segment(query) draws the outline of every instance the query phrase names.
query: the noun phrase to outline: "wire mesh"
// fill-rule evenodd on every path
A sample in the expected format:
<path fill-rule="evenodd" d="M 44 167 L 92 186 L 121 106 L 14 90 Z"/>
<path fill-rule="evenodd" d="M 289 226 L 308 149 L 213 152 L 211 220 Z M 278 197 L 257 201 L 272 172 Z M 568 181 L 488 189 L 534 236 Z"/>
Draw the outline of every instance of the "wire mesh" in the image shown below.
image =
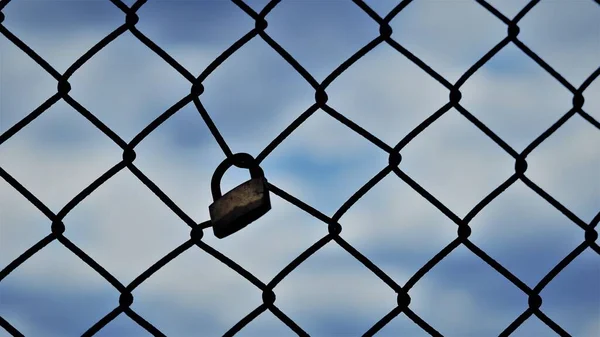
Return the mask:
<path fill-rule="evenodd" d="M 74 197 L 56 215 L 45 205 L 6 171 L 0 167 L 0 176 L 26 198 L 49 219 L 51 232 L 0 271 L 0 281 L 52 241 L 58 241 L 110 283 L 120 293 L 119 304 L 85 332 L 82 336 L 92 336 L 118 316 L 125 314 L 154 336 L 165 335 L 131 308 L 134 298 L 131 292 L 160 269 L 187 250 L 195 246 L 223 263 L 261 290 L 263 303 L 227 331 L 224 336 L 233 336 L 251 321 L 268 310 L 300 336 L 309 335 L 276 305 L 276 286 L 289 274 L 312 255 L 326 245 L 337 244 L 365 266 L 397 293 L 397 306 L 365 332 L 363 336 L 372 336 L 398 315 L 403 314 L 432 336 L 443 335 L 411 309 L 410 290 L 435 266 L 459 246 L 464 246 L 528 296 L 528 306 L 499 336 L 508 336 L 529 318 L 535 316 L 560 336 L 571 335 L 540 309 L 542 302 L 541 292 L 564 268 L 587 249 L 600 254 L 600 246 L 595 242 L 598 237 L 597 226 L 600 221 L 599 212 L 589 224 L 585 222 L 527 177 L 527 156 L 574 115 L 579 115 L 595 128 L 600 130 L 600 123 L 583 110 L 584 92 L 600 74 L 599 67 L 577 89 L 519 39 L 519 22 L 540 0 L 531 1 L 511 20 L 484 0 L 473 0 L 506 25 L 507 35 L 474 64 L 453 84 L 392 38 L 393 32 L 389 22 L 413 1 L 402 1 L 383 18 L 361 0 L 352 1 L 379 26 L 379 35 L 342 63 L 320 83 L 290 54 L 266 33 L 268 14 L 281 2 L 276 0 L 270 2 L 258 13 L 241 0 L 231 1 L 255 21 L 255 27 L 218 56 L 200 75 L 195 76 L 135 27 L 139 19 L 136 13 L 147 1 L 139 0 L 129 7 L 119 0 L 109 0 L 124 13 L 125 22 L 85 53 L 62 74 L 4 26 L 5 14 L 1 11 L 11 0 L 2 0 L 0 4 L 0 33 L 25 53 L 57 81 L 57 92 L 32 112 L 0 136 L 0 145 L 16 134 L 61 99 L 70 105 L 123 150 L 122 160 Z M 203 241 L 204 230 L 210 226 L 210 220 L 198 224 L 184 212 L 135 165 L 136 146 L 159 126 L 189 103 L 193 103 L 226 157 L 233 158 L 234 154 L 202 104 L 203 82 L 214 70 L 243 46 L 253 39 L 262 39 L 311 85 L 315 93 L 314 103 L 277 136 L 253 160 L 253 165 L 258 165 L 280 144 L 318 110 L 322 110 L 370 142 L 389 155 L 389 165 L 385 167 L 348 199 L 331 218 L 269 182 L 269 190 L 328 226 L 328 234 L 308 248 L 267 283 L 262 281 Z M 190 238 L 161 259 L 127 285 L 123 284 L 64 235 L 65 227 L 62 221 L 69 212 L 101 185 L 122 170 L 129 170 L 186 224 L 190 227 Z M 86 62 L 125 32 L 129 32 L 190 82 L 190 92 L 149 124 L 128 143 L 120 137 L 68 94 L 71 89 L 69 78 Z M 417 271 L 404 285 L 400 285 L 345 240 L 341 234 L 343 228 L 338 221 L 357 201 L 384 178 L 393 173 L 418 193 L 457 225 L 457 237 Z M 388 44 L 450 91 L 448 101 L 396 144 L 390 146 L 328 105 L 327 89 L 343 72 L 380 44 Z M 461 219 L 401 169 L 402 149 L 413 139 L 453 107 L 457 111 L 513 158 L 515 162 L 514 173 L 484 198 Z M 532 142 L 520 154 L 461 105 L 461 86 L 497 53 L 509 44 L 513 44 L 534 61 L 572 94 L 572 108 Z M 468 224 L 481 210 L 510 186 L 519 180 L 567 217 L 582 230 L 583 241 L 532 288 L 526 284 L 468 239 L 472 231 Z M 14 336 L 24 336 L 9 322 L 0 316 L 0 326 Z"/>

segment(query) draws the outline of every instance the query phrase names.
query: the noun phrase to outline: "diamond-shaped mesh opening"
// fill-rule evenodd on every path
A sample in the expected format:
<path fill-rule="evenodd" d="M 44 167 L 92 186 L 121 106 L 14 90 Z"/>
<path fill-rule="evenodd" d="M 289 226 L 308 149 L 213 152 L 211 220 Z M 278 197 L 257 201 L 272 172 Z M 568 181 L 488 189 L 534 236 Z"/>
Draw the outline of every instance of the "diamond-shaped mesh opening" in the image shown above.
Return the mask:
<path fill-rule="evenodd" d="M 329 215 L 333 215 L 358 189 L 380 171 L 387 163 L 386 153 L 321 110 L 318 110 L 286 139 L 274 152 L 267 157 L 263 166 L 266 170 L 286 172 L 289 179 L 285 176 L 269 178 L 275 185 L 280 186 L 310 205 Z"/>
<path fill-rule="evenodd" d="M 464 107 L 517 151 L 522 151 L 541 134 L 572 108 L 572 95 L 558 82 L 525 54 L 511 43 L 499 52 L 470 78 L 461 89 L 464 99 L 460 101 Z"/>
<path fill-rule="evenodd" d="M 326 335 L 345 335 L 365 332 L 396 305 L 396 297 L 394 291 L 388 287 L 371 272 L 357 261 L 348 253 L 334 243 L 329 243 L 303 263 L 291 274 L 286 277 L 274 290 L 277 296 L 276 304 L 283 312 L 287 314 L 309 334 L 317 336 Z"/>
<path fill-rule="evenodd" d="M 600 55 L 600 45 L 598 41 L 599 35 L 600 9 L 594 1 L 573 1 L 541 1 L 527 14 L 519 24 L 520 30 L 519 39 L 524 43 L 534 52 L 572 84 L 578 86 L 599 67 L 598 59 Z"/>
<path fill-rule="evenodd" d="M 234 271 L 210 255 L 196 247 L 191 247 L 154 274 L 134 290 L 135 301 L 132 308 L 148 320 L 152 322 L 154 326 L 167 335 L 185 335 L 193 331 L 205 331 L 210 335 L 222 335 L 241 319 L 261 304 L 261 291 Z"/>
<path fill-rule="evenodd" d="M 51 1 L 18 1 L 10 2 L 3 11 L 6 17 L 4 25 L 15 35 L 59 71 L 65 71 L 81 56 L 107 35 L 124 23 L 123 17 L 118 9 L 108 2 L 100 1 Z"/>
<path fill-rule="evenodd" d="M 506 36 L 506 26 L 474 1 L 414 1 L 398 14 L 390 24 L 394 32 L 392 37 L 399 43 L 424 62 L 450 81 L 454 81 L 473 64 Z"/>
<path fill-rule="evenodd" d="M 521 182 L 516 182 L 493 201 L 470 222 L 473 233 L 470 238 L 474 243 L 501 264 L 532 288 L 566 256 L 581 243 L 583 232 L 566 217 L 555 209 L 542 198 Z"/>
<path fill-rule="evenodd" d="M 204 82 L 205 91 L 200 97 L 200 103 L 233 149 L 244 149 L 244 152 L 257 153 L 279 134 L 288 125 L 314 102 L 314 92 L 306 81 L 279 55 L 260 39 L 255 39 L 250 41 L 218 67 Z M 287 107 L 300 105 L 300 109 L 292 110 Z M 285 113 L 285 118 L 281 115 Z"/>
<path fill-rule="evenodd" d="M 53 211 L 57 212 L 86 187 L 116 164 L 120 159 L 121 155 L 116 146 L 87 120 L 65 102 L 61 100 L 52 106 L 25 128 L 9 139 L 0 149 L 0 166 L 10 174 Z"/>
<path fill-rule="evenodd" d="M 380 45 L 360 59 L 337 79 L 327 90 L 329 98 L 328 105 L 334 108 L 348 118 L 387 143 L 393 146 L 431 115 L 448 102 L 448 90 L 416 65 L 392 48 L 386 45 Z"/>
<path fill-rule="evenodd" d="M 471 125 L 468 120 L 452 108 L 410 142 L 402 151 L 402 160 L 400 167 L 403 171 L 457 215 L 464 216 L 480 201 L 510 177 L 514 171 L 514 162 L 508 154 L 481 131 Z"/>
<path fill-rule="evenodd" d="M 190 103 L 173 115 L 146 137 L 135 149 L 136 155 L 135 166 L 183 211 L 198 223 L 203 221 L 209 216 L 208 207 L 213 201 L 210 189 L 210 182 L 214 172 L 207 168 L 217 166 L 224 158 L 221 150 L 192 103 Z M 228 178 L 234 171 L 244 176 L 239 180 L 249 177 L 247 170 L 231 168 L 225 175 L 222 181 L 226 183 Z M 226 191 L 227 187 L 222 184 L 222 189 Z M 172 150 L 177 147 L 177 151 Z"/>
<path fill-rule="evenodd" d="M 14 317 L 18 319 L 13 324 L 22 323 L 15 328 L 28 336 L 37 333 L 56 335 L 81 335 L 92 325 L 112 309 L 118 301 L 118 292 L 92 269 L 66 248 L 58 242 L 52 242 L 20 266 L 0 284 L 0 316 L 5 317 Z"/>
<path fill-rule="evenodd" d="M 575 115 L 533 151 L 528 157 L 528 167 L 526 175 L 552 197 L 569 209 L 586 222 L 590 221 L 597 213 L 600 208 L 600 135 L 596 129 L 579 116 Z"/>
<path fill-rule="evenodd" d="M 412 296 L 411 308 L 423 319 L 445 336 L 457 336 L 476 335 L 480 336 L 499 335 L 527 306 L 527 296 L 510 282 L 465 247 L 459 247 L 430 271 L 414 288 L 416 294 Z M 443 309 L 449 307 L 454 309 L 449 311 Z"/>
<path fill-rule="evenodd" d="M 270 36 L 298 61 L 316 80 L 322 81 L 342 63 L 377 36 L 377 25 L 354 4 L 341 1 L 284 1 L 273 10 L 267 18 L 269 25 L 265 32 Z"/>
<path fill-rule="evenodd" d="M 254 27 L 254 23 L 252 19 L 230 1 L 195 1 L 155 2 L 151 1 L 141 7 L 138 13 L 140 20 L 136 27 L 139 31 L 150 39 L 196 77 L 215 59 L 230 46 Z M 194 49 L 191 45 L 197 45 Z M 178 36 L 174 40 L 173 36 Z"/>
<path fill-rule="evenodd" d="M 118 279 L 125 283 L 132 280 L 165 255 L 189 238 L 189 231 L 183 221 L 160 201 L 149 189 L 132 174 L 128 172 L 119 172 L 80 203 L 64 220 L 67 234 L 71 240 Z M 112 234 L 116 232 L 120 234 L 116 237 Z"/>
<path fill-rule="evenodd" d="M 375 186 L 365 195 L 339 220 L 343 227 L 342 237 L 385 272 L 398 282 L 407 282 L 415 273 L 441 250 L 456 238 L 457 226 L 441 212 L 419 195 L 392 173 Z"/>
<path fill-rule="evenodd" d="M 69 81 L 73 89 L 70 95 L 122 138 L 126 140 L 131 139 L 156 118 L 181 99 L 189 89 L 190 85 L 188 81 L 129 33 L 125 33 L 102 50 L 78 70 Z"/>

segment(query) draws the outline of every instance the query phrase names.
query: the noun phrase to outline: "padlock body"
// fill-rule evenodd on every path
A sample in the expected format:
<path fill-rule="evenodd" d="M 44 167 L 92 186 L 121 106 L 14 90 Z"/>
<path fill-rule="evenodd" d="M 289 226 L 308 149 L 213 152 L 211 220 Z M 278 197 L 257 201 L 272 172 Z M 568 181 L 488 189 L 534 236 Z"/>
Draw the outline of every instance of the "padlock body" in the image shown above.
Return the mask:
<path fill-rule="evenodd" d="M 267 180 L 263 177 L 254 178 L 236 187 L 216 200 L 209 206 L 209 210 L 214 234 L 217 238 L 223 238 L 243 228 L 263 215 L 271 208 L 269 193 L 267 187 Z"/>

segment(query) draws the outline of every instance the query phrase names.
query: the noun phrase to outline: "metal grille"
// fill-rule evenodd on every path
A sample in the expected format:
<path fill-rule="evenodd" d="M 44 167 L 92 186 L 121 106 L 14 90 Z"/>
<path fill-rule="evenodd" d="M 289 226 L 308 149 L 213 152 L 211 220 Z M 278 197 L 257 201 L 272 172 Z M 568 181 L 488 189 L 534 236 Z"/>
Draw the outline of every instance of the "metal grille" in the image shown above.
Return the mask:
<path fill-rule="evenodd" d="M 599 67 L 577 89 L 519 39 L 519 22 L 540 0 L 531 1 L 511 20 L 483 0 L 474 0 L 507 26 L 507 35 L 464 73 L 455 83 L 451 83 L 392 38 L 392 29 L 388 23 L 413 1 L 403 1 L 383 18 L 361 0 L 351 1 L 378 23 L 380 34 L 340 65 L 320 83 L 274 40 L 266 32 L 268 15 L 280 1 L 272 1 L 258 13 L 241 0 L 231 0 L 255 21 L 255 27 L 216 58 L 199 76 L 195 76 L 136 28 L 138 17 L 136 13 L 147 1 L 141 0 L 129 7 L 119 0 L 110 1 L 124 13 L 125 23 L 112 32 L 89 50 L 61 74 L 3 25 L 5 15 L 0 12 L 0 32 L 58 81 L 57 93 L 0 136 L 1 145 L 60 100 L 64 100 L 119 146 L 123 151 L 122 161 L 115 165 L 77 195 L 55 214 L 1 167 L 0 176 L 41 211 L 51 222 L 51 233 L 27 250 L 0 272 L 0 281 L 55 239 L 104 278 L 121 294 L 118 305 L 82 335 L 92 336 L 119 315 L 125 314 L 156 337 L 165 335 L 129 307 L 133 301 L 132 291 L 164 266 L 186 250 L 199 248 L 223 263 L 261 290 L 263 303 L 227 331 L 224 336 L 232 336 L 268 309 L 298 335 L 309 336 L 305 331 L 276 306 L 276 286 L 292 271 L 325 245 L 337 244 L 359 261 L 397 293 L 397 306 L 365 332 L 363 336 L 372 336 L 394 318 L 402 313 L 432 336 L 443 336 L 411 309 L 410 289 L 430 270 L 456 248 L 463 245 L 527 295 L 529 306 L 500 334 L 507 337 L 534 314 L 560 336 L 571 335 L 540 310 L 542 299 L 539 294 L 567 265 L 588 248 L 600 255 L 600 246 L 595 242 L 598 236 L 596 228 L 600 220 L 600 212 L 589 224 L 583 221 L 527 177 L 527 156 L 574 115 L 579 115 L 596 128 L 600 130 L 600 123 L 582 109 L 585 89 L 600 75 Z M 327 216 L 274 185 L 269 183 L 270 191 L 328 225 L 329 233 L 302 253 L 266 284 L 227 257 L 202 241 L 204 229 L 210 226 L 210 221 L 198 224 L 187 215 L 135 166 L 136 146 L 155 129 L 188 103 L 193 102 L 226 157 L 234 159 L 234 155 L 202 104 L 203 82 L 217 67 L 252 39 L 262 39 L 301 75 L 315 90 L 315 102 L 295 120 L 254 158 L 254 164 L 259 164 L 285 139 L 319 108 L 390 155 L 388 164 L 345 202 L 331 218 Z M 93 191 L 120 171 L 128 169 L 167 205 L 190 229 L 190 238 L 154 264 L 129 284 L 124 285 L 65 236 L 62 219 Z M 70 90 L 69 78 L 85 63 L 127 30 L 189 81 L 191 91 L 148 125 L 128 144 L 68 94 Z M 403 285 L 398 284 L 347 242 L 341 236 L 342 228 L 338 221 L 356 202 L 388 174 L 394 174 L 411 187 L 457 225 L 457 237 L 422 267 Z M 358 60 L 380 44 L 387 44 L 412 62 L 450 91 L 448 102 L 392 147 L 327 105 L 327 87 L 340 75 Z M 515 160 L 514 173 L 482 200 L 463 218 L 459 217 L 406 174 L 401 168 L 402 150 L 409 142 L 444 114 L 453 107 Z M 515 45 L 573 94 L 572 107 L 519 154 L 461 105 L 461 86 L 480 68 L 503 48 L 510 44 Z M 583 241 L 557 265 L 532 289 L 469 240 L 471 232 L 469 222 L 490 202 L 518 180 L 522 182 L 568 218 L 581 229 Z M 0 326 L 14 336 L 23 335 L 7 321 L 0 317 Z M 11 0 L 1 0 L 1 11 Z"/>

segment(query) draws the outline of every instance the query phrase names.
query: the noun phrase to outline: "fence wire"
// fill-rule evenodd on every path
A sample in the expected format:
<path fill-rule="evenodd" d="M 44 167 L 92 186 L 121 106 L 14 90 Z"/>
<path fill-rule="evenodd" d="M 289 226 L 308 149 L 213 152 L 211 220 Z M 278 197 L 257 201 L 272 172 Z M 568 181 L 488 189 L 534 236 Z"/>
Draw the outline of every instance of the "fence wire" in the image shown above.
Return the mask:
<path fill-rule="evenodd" d="M 255 27 L 218 56 L 199 76 L 195 76 L 135 27 L 139 19 L 136 12 L 148 1 L 139 0 L 129 7 L 120 0 L 109 0 L 123 12 L 125 22 L 90 49 L 61 74 L 2 24 L 5 19 L 3 10 L 10 0 L 0 0 L 0 33 L 24 52 L 57 81 L 57 92 L 32 112 L 0 136 L 0 145 L 25 127 L 50 107 L 62 99 L 118 145 L 123 151 L 122 160 L 102 175 L 72 199 L 56 215 L 45 205 L 0 166 L 0 176 L 42 212 L 51 222 L 50 233 L 0 271 L 0 282 L 23 263 L 51 242 L 58 241 L 98 273 L 120 293 L 119 303 L 115 308 L 87 330 L 82 336 L 92 336 L 121 314 L 125 314 L 154 336 L 166 336 L 131 308 L 134 299 L 132 291 L 168 263 L 185 251 L 195 246 L 223 263 L 253 284 L 262 291 L 263 303 L 227 331 L 223 336 L 233 336 L 251 321 L 268 310 L 300 336 L 310 335 L 276 306 L 276 286 L 291 272 L 313 254 L 328 244 L 337 244 L 359 261 L 397 293 L 397 306 L 365 332 L 363 336 L 372 336 L 398 315 L 403 314 L 432 336 L 443 335 L 411 309 L 410 290 L 419 280 L 456 248 L 463 245 L 528 296 L 528 306 L 499 336 L 508 336 L 533 315 L 537 317 L 560 336 L 571 335 L 541 310 L 542 298 L 539 293 L 571 262 L 588 248 L 600 255 L 600 246 L 595 242 L 598 237 L 596 227 L 600 221 L 599 212 L 589 224 L 583 221 L 526 176 L 527 156 L 574 115 L 579 115 L 596 128 L 600 130 L 600 123 L 583 110 L 584 92 L 600 74 L 600 66 L 577 89 L 519 39 L 519 22 L 540 0 L 531 1 L 511 20 L 484 0 L 473 0 L 506 25 L 508 34 L 473 65 L 453 84 L 447 80 L 392 38 L 393 33 L 390 23 L 412 0 L 402 1 L 383 18 L 361 0 L 350 1 L 371 17 L 379 27 L 380 35 L 368 43 L 340 65 L 320 83 L 285 50 L 264 31 L 268 25 L 267 16 L 281 1 L 275 0 L 270 2 L 258 13 L 241 0 L 230 0 L 255 21 Z M 307 109 L 256 156 L 252 164 L 258 165 L 285 139 L 315 112 L 320 109 L 389 154 L 389 165 L 384 168 L 347 200 L 333 216 L 329 217 L 269 182 L 270 191 L 328 225 L 329 233 L 303 252 L 266 284 L 229 258 L 202 241 L 204 230 L 210 226 L 210 220 L 197 224 L 135 166 L 135 147 L 160 125 L 192 101 L 226 157 L 233 159 L 234 155 L 202 104 L 203 82 L 216 68 L 248 42 L 255 38 L 263 40 L 303 77 L 315 89 L 315 103 Z M 123 284 L 64 235 L 65 227 L 62 221 L 80 202 L 117 173 L 125 168 L 129 170 L 170 208 L 190 229 L 190 238 L 158 261 L 127 285 Z M 71 89 L 69 78 L 86 62 L 121 35 L 128 31 L 155 53 L 190 82 L 190 92 L 148 125 L 128 143 L 120 137 L 68 94 Z M 411 187 L 457 225 L 457 237 L 422 267 L 402 287 L 340 236 L 343 228 L 338 221 L 357 201 L 386 176 L 393 173 Z M 385 43 L 389 45 L 435 79 L 450 91 L 448 102 L 435 112 L 392 147 L 365 130 L 328 105 L 327 87 L 341 74 L 377 46 Z M 455 109 L 515 159 L 515 173 L 480 201 L 463 219 L 459 217 L 401 170 L 401 150 L 412 140 L 451 108 Z M 572 107 L 519 154 L 461 105 L 461 86 L 480 68 L 502 49 L 511 43 L 525 53 L 573 95 Z M 582 230 L 583 242 L 556 265 L 535 287 L 531 288 L 469 240 L 471 232 L 469 222 L 490 202 L 518 180 L 522 182 L 568 218 Z M 24 335 L 0 316 L 0 326 L 15 337 Z M 600 4 L 600 0 L 589 0 Z"/>

